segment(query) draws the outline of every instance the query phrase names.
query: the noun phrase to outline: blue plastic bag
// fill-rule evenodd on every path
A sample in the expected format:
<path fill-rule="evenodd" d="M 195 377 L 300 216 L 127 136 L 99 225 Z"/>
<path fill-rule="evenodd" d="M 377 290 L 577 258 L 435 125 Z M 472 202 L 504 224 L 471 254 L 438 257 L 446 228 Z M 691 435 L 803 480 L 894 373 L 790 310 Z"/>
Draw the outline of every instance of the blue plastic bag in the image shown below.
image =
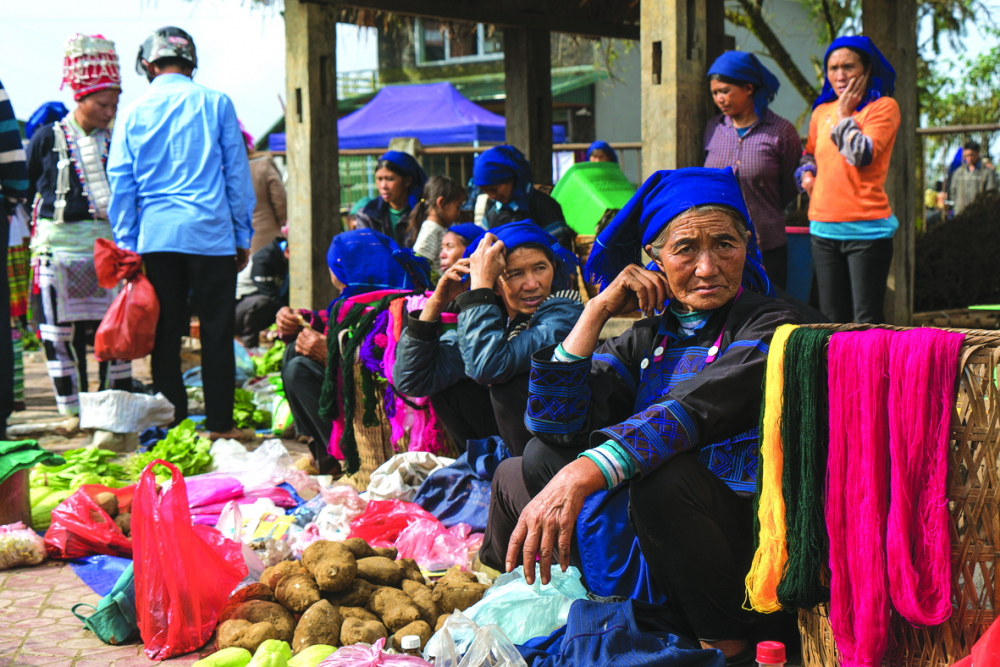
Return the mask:
<path fill-rule="evenodd" d="M 485 531 L 487 521 L 492 479 L 498 464 L 510 456 L 510 452 L 498 436 L 485 439 L 467 441 L 467 451 L 452 464 L 434 472 L 424 481 L 413 501 L 432 514 L 448 528 L 463 523 L 468 524 L 473 532 Z"/>

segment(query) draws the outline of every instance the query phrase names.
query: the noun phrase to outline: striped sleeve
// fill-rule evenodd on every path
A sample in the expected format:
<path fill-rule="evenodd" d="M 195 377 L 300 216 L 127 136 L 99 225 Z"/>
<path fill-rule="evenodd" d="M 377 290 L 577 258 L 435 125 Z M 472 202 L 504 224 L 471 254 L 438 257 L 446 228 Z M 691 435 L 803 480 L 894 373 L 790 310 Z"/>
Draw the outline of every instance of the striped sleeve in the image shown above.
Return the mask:
<path fill-rule="evenodd" d="M 0 81 L 0 189 L 7 200 L 14 202 L 24 201 L 28 187 L 28 180 L 26 158 L 17 121 L 7 93 Z"/>
<path fill-rule="evenodd" d="M 579 456 L 588 458 L 600 468 L 605 478 L 609 491 L 635 475 L 637 471 L 633 459 L 615 441 L 610 440 L 600 445 L 584 452 Z"/>

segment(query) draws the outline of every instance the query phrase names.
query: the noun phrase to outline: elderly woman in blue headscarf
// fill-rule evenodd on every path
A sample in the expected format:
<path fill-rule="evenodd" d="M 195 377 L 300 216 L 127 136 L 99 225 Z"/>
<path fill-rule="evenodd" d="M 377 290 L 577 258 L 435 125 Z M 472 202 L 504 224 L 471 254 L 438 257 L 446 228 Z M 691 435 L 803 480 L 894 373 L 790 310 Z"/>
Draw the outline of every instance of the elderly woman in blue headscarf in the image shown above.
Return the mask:
<path fill-rule="evenodd" d="M 884 186 L 901 117 L 898 105 L 893 98 L 895 71 L 869 37 L 848 36 L 834 40 L 824 56 L 825 84 L 813 107 L 806 148 L 798 174 L 802 189 L 810 195 L 809 214 L 813 261 L 816 271 L 821 311 L 836 322 L 883 323 L 886 286 L 893 250 L 893 238 L 899 222 L 891 210 Z"/>
<path fill-rule="evenodd" d="M 445 271 L 423 311 L 411 313 L 406 328 L 398 344 L 393 372 L 397 391 L 414 397 L 430 396 L 436 412 L 462 451 L 467 441 L 499 434 L 512 452 L 520 454 L 530 437 L 523 424 L 531 354 L 544 347 L 561 341 L 573 327 L 583 309 L 579 293 L 570 288 L 580 260 L 559 245 L 558 240 L 527 219 L 495 228 L 467 247 L 464 257 Z M 441 333 L 442 313 L 453 300 L 458 310 L 458 329 Z"/>
<path fill-rule="evenodd" d="M 751 496 L 755 488 L 758 421 L 768 345 L 778 325 L 801 321 L 788 304 L 777 299 L 760 261 L 756 233 L 732 169 L 690 168 L 655 172 L 598 237 L 584 273 L 601 287 L 566 340 L 538 351 L 532 358 L 526 423 L 534 435 L 521 459 L 510 459 L 497 470 L 481 561 L 491 567 L 509 570 L 523 563 L 527 582 L 534 582 L 537 554 L 543 583 L 548 581 L 553 562 L 581 565 L 589 589 L 600 595 L 624 595 L 662 603 L 665 594 L 704 648 L 718 648 L 726 657 L 753 663 L 747 638 L 754 617 L 743 610 L 744 582 L 754 550 Z M 646 315 L 623 334 L 599 345 L 599 333 L 611 317 L 638 310 Z M 654 260 L 647 269 L 640 264 L 643 249 Z M 608 581 L 611 572 L 625 581 Z"/>
<path fill-rule="evenodd" d="M 332 318 L 336 317 L 337 305 L 349 297 L 379 290 L 422 290 L 429 286 L 429 266 L 426 260 L 413 254 L 411 250 L 399 247 L 390 237 L 369 229 L 346 231 L 334 237 L 326 256 L 332 282 L 340 292 L 327 311 L 293 310 L 285 306 L 278 311 L 276 321 L 279 332 L 288 344 L 282 371 L 282 380 L 297 430 L 310 439 L 309 446 L 321 474 L 339 470 L 339 463 L 327 451 L 332 423 L 319 417 L 319 399 L 328 353 L 326 335 Z"/>
<path fill-rule="evenodd" d="M 704 166 L 714 168 L 732 167 L 739 179 L 747 207 L 756 227 L 763 263 L 772 282 L 783 290 L 787 286 L 787 244 L 784 209 L 799 193 L 794 176 L 802 154 L 802 142 L 793 124 L 767 108 L 779 89 L 779 81 L 752 53 L 730 50 L 717 58 L 708 71 L 713 100 L 721 113 L 708 121 L 704 139 L 706 155 Z"/>
<path fill-rule="evenodd" d="M 420 200 L 427 180 L 427 175 L 413 156 L 401 151 L 388 151 L 381 156 L 376 165 L 375 178 L 379 196 L 368 203 L 355 215 L 355 229 L 369 228 L 393 238 L 399 247 L 412 247 L 416 240 L 415 234 L 409 235 L 407 231 L 409 214 Z"/>
<path fill-rule="evenodd" d="M 486 150 L 476 158 L 473 169 L 473 183 L 480 191 L 490 197 L 490 203 L 484 216 L 485 226 L 490 229 L 513 221 L 528 220 L 552 234 L 565 244 L 572 238 L 572 231 L 567 227 L 561 205 L 547 194 L 535 188 L 532 182 L 531 166 L 521 151 L 511 145 L 499 145 Z"/>

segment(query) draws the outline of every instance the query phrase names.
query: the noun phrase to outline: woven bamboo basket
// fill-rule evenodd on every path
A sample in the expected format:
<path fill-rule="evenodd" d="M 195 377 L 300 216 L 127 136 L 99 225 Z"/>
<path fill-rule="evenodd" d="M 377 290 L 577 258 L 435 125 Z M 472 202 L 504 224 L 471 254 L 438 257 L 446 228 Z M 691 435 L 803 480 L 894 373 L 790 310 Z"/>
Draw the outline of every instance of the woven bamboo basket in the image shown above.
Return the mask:
<path fill-rule="evenodd" d="M 969 654 L 972 646 L 990 625 L 1000 604 L 1000 589 L 997 585 L 997 564 L 1000 557 L 1000 394 L 997 387 L 997 367 L 1000 362 L 1000 331 L 943 329 L 964 334 L 956 403 L 950 434 L 950 462 L 947 494 L 950 514 L 953 613 L 949 620 L 935 627 L 915 628 L 893 610 L 890 627 L 890 645 L 882 663 L 889 667 L 945 667 Z M 839 664 L 826 604 L 811 610 L 800 609 L 798 613 L 803 667 L 831 667 Z M 856 331 L 873 328 L 869 325 L 809 325 L 837 331 Z M 905 328 L 883 326 L 888 329 L 901 331 Z"/>
<path fill-rule="evenodd" d="M 574 249 L 581 262 L 581 266 L 585 266 L 588 259 L 594 243 L 596 239 L 596 235 L 581 235 L 576 236 L 574 242 Z M 598 290 L 596 286 L 590 285 L 584 281 L 582 270 L 577 272 L 577 287 L 585 303 L 598 294 Z"/>

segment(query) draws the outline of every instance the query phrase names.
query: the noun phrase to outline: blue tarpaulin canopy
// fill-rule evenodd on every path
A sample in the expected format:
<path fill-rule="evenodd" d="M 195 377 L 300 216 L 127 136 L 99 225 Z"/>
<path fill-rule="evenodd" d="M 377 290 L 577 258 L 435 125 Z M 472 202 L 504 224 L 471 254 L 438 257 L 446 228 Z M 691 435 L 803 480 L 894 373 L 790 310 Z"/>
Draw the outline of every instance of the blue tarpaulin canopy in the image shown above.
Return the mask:
<path fill-rule="evenodd" d="M 448 144 L 501 143 L 505 140 L 505 117 L 493 113 L 466 98 L 449 82 L 435 83 L 387 86 L 383 88 L 362 108 L 338 120 L 338 143 L 340 148 L 366 149 L 387 148 L 391 139 L 399 137 L 415 137 L 425 146 Z M 269 150 L 285 150 L 285 133 L 274 133 L 269 136 Z M 566 139 L 565 127 L 553 125 L 553 143 L 564 143 Z"/>

